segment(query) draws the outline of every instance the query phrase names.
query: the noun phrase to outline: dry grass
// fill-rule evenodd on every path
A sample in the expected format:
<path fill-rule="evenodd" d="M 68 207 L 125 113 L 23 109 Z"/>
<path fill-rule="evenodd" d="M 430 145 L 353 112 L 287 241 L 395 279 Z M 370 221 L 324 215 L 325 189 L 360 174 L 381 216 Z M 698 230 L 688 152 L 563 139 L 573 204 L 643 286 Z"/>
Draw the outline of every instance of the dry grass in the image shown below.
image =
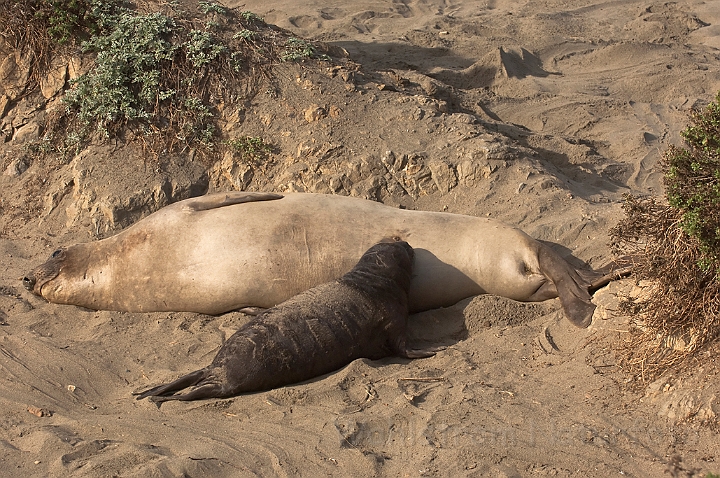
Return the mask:
<path fill-rule="evenodd" d="M 704 270 L 698 265 L 702 258 L 699 242 L 682 230 L 680 210 L 660 203 L 653 199 L 639 199 L 628 195 L 625 205 L 626 219 L 612 231 L 616 252 L 633 257 L 633 275 L 645 287 L 637 297 L 628 297 L 622 304 L 625 311 L 636 319 L 629 340 L 623 344 L 620 353 L 624 367 L 647 382 L 666 371 L 680 367 L 720 336 L 720 285 L 715 270 Z"/>
<path fill-rule="evenodd" d="M 19 1 L 3 0 L 0 4 L 0 16 L 3 20 L 0 29 L 0 36 L 11 49 L 20 53 L 21 57 L 28 62 L 30 69 L 30 76 L 26 89 L 31 90 L 39 85 L 40 78 L 48 72 L 52 58 L 62 51 L 66 51 L 73 46 L 69 43 L 62 45 L 52 39 L 48 33 L 49 25 L 46 18 L 38 13 L 47 12 L 50 7 L 47 3 L 40 0 Z"/>

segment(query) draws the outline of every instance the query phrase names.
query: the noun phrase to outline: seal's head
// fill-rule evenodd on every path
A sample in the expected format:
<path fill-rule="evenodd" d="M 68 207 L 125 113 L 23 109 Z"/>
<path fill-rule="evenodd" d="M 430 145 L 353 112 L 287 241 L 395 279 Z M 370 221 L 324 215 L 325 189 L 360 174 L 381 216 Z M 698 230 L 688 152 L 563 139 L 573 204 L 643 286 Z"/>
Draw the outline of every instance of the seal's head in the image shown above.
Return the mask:
<path fill-rule="evenodd" d="M 42 296 L 42 289 L 45 284 L 57 277 L 60 273 L 66 260 L 66 249 L 62 248 L 53 252 L 51 256 L 47 261 L 30 272 L 22 279 L 24 287 L 29 291 L 37 295 Z"/>
<path fill-rule="evenodd" d="M 412 274 L 414 255 L 414 250 L 407 242 L 391 240 L 393 242 L 381 242 L 368 249 L 353 269 L 346 277 L 362 278 L 360 282 L 367 282 L 366 286 L 383 286 L 385 280 L 393 281 L 406 292 L 409 288 Z"/>

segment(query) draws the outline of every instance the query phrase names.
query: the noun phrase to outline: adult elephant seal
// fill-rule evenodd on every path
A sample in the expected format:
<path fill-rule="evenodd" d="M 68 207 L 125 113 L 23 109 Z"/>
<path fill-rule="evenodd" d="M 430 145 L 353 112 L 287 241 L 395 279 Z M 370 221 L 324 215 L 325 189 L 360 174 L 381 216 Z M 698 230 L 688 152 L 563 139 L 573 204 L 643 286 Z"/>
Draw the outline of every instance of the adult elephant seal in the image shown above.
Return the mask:
<path fill-rule="evenodd" d="M 517 229 L 491 219 L 445 213 L 404 210 L 361 199 L 331 195 L 297 193 L 282 195 L 270 193 L 231 192 L 213 194 L 181 201 L 157 211 L 117 235 L 95 242 L 75 245 L 55 251 L 50 259 L 23 278 L 25 287 L 52 302 L 80 305 L 86 308 L 140 312 L 163 311 L 186 311 L 214 314 L 245 307 L 269 308 L 314 286 L 335 279 L 350 270 L 365 250 L 385 237 L 395 237 L 409 242 L 416 250 L 415 270 L 409 293 L 410 311 L 415 312 L 451 305 L 467 297 L 487 293 L 522 301 L 541 301 L 559 296 L 566 315 L 578 327 L 588 327 L 595 307 L 590 300 L 589 283 L 551 249 Z"/>
<path fill-rule="evenodd" d="M 219 350 L 211 365 L 186 375 L 170 383 L 139 393 L 138 400 L 147 397 L 158 403 L 170 400 L 189 400 L 230 397 L 241 393 L 266 390 L 306 380 L 334 371 L 358 358 L 378 359 L 389 356 L 416 358 L 432 356 L 436 350 L 409 350 L 406 345 L 406 331 L 408 315 L 408 298 L 414 255 L 413 250 L 406 242 L 379 243 L 369 249 L 352 270 L 334 282 L 322 284 L 304 292 L 258 315 L 229 338 Z M 188 387 L 194 387 L 189 393 L 173 394 Z"/>

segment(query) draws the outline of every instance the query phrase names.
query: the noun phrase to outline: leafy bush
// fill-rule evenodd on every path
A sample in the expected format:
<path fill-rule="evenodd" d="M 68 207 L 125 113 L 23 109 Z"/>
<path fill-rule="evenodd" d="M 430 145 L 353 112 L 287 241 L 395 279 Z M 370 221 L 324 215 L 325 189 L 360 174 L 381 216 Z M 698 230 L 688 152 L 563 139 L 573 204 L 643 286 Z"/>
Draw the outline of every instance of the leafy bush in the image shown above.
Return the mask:
<path fill-rule="evenodd" d="M 681 227 L 692 237 L 699 241 L 703 256 L 699 265 L 704 269 L 718 270 L 720 258 L 720 167 L 720 92 L 714 102 L 709 104 L 706 109 L 693 111 L 692 118 L 693 124 L 681 133 L 690 149 L 671 147 L 665 155 L 668 167 L 665 180 L 669 205 L 682 211 Z"/>
<path fill-rule="evenodd" d="M 0 2 L 0 15 L 5 15 L 5 23 L 0 32 L 15 48 L 36 59 L 32 70 L 36 87 L 60 45 L 81 45 L 83 53 L 96 55 L 94 67 L 75 80 L 64 98 L 67 106 L 66 114 L 50 118 L 46 136 L 59 144 L 72 135 L 74 146 L 87 142 L 96 131 L 106 138 L 130 131 L 129 139 L 140 139 L 147 150 L 155 153 L 200 146 L 200 152 L 209 153 L 216 143 L 218 103 L 232 110 L 232 103 L 246 101 L 261 88 L 261 83 L 270 77 L 268 66 L 286 59 L 289 49 L 301 58 L 320 57 L 311 43 L 291 37 L 290 33 L 266 24 L 259 16 L 247 11 L 237 13 L 211 1 L 201 0 L 193 12 L 180 12 L 175 2 L 160 5 L 161 10 L 142 13 L 127 7 L 122 0 L 32 0 L 25 2 L 11 0 Z M 58 152 L 72 150 L 59 146 Z"/>
<path fill-rule="evenodd" d="M 105 34 L 95 36 L 83 43 L 84 50 L 97 53 L 95 69 L 77 79 L 74 88 L 67 93 L 65 100 L 70 107 L 77 108 L 79 119 L 86 124 L 95 123 L 98 130 L 108 136 L 108 125 L 123 120 L 148 119 L 153 113 L 154 104 L 175 95 L 175 90 L 161 86 L 161 71 L 164 63 L 171 63 L 178 49 L 169 39 L 175 25 L 171 19 L 159 13 L 138 15 L 130 11 L 124 11 L 107 22 Z"/>
<path fill-rule="evenodd" d="M 199 68 L 209 64 L 218 58 L 220 54 L 227 50 L 226 46 L 219 42 L 207 31 L 193 30 L 188 33 L 188 39 L 184 45 L 186 52 L 186 58 L 192 64 L 194 68 Z"/>
<path fill-rule="evenodd" d="M 682 132 L 687 148 L 672 146 L 665 153 L 662 165 L 665 173 L 667 205 L 653 198 L 643 199 L 627 196 L 624 206 L 626 217 L 612 232 L 616 253 L 629 255 L 632 259 L 636 278 L 647 285 L 645 293 L 627 299 L 623 305 L 626 312 L 636 316 L 637 322 L 623 354 L 626 366 L 633 372 L 639 372 L 644 379 L 650 379 L 670 367 L 684 363 L 685 359 L 720 337 L 720 154 L 720 92 L 715 101 L 704 109 L 691 112 L 691 124 Z"/>
<path fill-rule="evenodd" d="M 55 41 L 60 44 L 64 44 L 88 38 L 102 29 L 103 20 L 123 5 L 123 0 L 112 0 L 101 2 L 93 0 L 30 0 L 21 2 L 3 2 L 8 10 L 3 17 L 9 19 L 8 26 L 9 31 L 21 29 L 23 24 L 27 26 L 32 23 L 39 27 L 43 27 L 46 33 Z"/>
<path fill-rule="evenodd" d="M 199 1 L 199 7 L 202 12 L 206 15 L 212 13 L 221 14 L 221 15 L 226 13 L 225 8 L 218 4 L 214 2 L 203 1 Z"/>
<path fill-rule="evenodd" d="M 328 56 L 324 54 L 319 54 L 311 43 L 305 40 L 299 39 L 291 36 L 287 41 L 285 50 L 281 53 L 280 57 L 281 61 L 302 61 L 302 60 L 314 58 L 322 60 L 329 60 Z"/>
<path fill-rule="evenodd" d="M 238 138 L 227 140 L 225 143 L 234 154 L 238 154 L 246 162 L 257 165 L 266 158 L 268 154 L 272 152 L 272 146 L 266 143 L 259 137 L 242 136 Z"/>
<path fill-rule="evenodd" d="M 52 58 L 62 51 L 70 52 L 76 44 L 101 30 L 104 17 L 122 6 L 122 0 L 110 0 L 102 2 L 91 0 L 1 0 L 0 5 L 0 36 L 12 47 L 21 52 L 30 66 L 31 73 L 28 86 L 33 89 L 38 84 L 41 77 L 47 73 Z"/>

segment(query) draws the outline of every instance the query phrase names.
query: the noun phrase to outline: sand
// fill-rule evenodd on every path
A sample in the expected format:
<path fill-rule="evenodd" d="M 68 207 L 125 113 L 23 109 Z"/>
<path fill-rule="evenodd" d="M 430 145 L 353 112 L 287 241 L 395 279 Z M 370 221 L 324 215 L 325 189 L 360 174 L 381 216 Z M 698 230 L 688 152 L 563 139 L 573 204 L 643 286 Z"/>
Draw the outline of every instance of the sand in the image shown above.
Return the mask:
<path fill-rule="evenodd" d="M 8 476 L 547 476 L 664 476 L 690 476 L 720 471 L 718 351 L 703 355 L 694 371 L 647 381 L 620 368 L 614 349 L 626 339 L 630 318 L 617 314 L 618 296 L 633 290 L 633 279 L 616 282 L 596 294 L 597 311 L 590 329 L 575 329 L 563 317 L 558 300 L 530 305 L 488 295 L 467 299 L 454 306 L 411 316 L 411 344 L 448 347 L 431 359 L 358 360 L 336 372 L 305 383 L 230 399 L 156 405 L 134 399 L 131 394 L 209 364 L 222 342 L 250 317 L 237 311 L 216 317 L 187 313 L 129 314 L 50 304 L 24 290 L 19 279 L 61 245 L 108 236 L 169 202 L 208 191 L 238 188 L 351 194 L 403 207 L 496 217 L 548 243 L 569 260 L 598 267 L 610 260 L 609 231 L 622 217 L 622 194 L 663 194 L 658 160 L 669 143 L 678 144 L 691 107 L 708 103 L 720 88 L 720 11 L 715 2 L 492 1 L 384 0 L 282 2 L 269 0 L 228 4 L 255 13 L 295 34 L 345 49 L 349 55 L 338 68 L 279 65 L 276 82 L 242 111 L 225 115 L 227 132 L 271 139 L 276 149 L 269 164 L 251 170 L 224 160 L 208 168 L 184 154 L 149 166 L 136 148 L 119 143 L 89 149 L 68 163 L 42 163 L 22 148 L 40 115 L 57 104 L 54 99 L 19 98 L 4 106 L 0 222 L 0 466 Z"/>

